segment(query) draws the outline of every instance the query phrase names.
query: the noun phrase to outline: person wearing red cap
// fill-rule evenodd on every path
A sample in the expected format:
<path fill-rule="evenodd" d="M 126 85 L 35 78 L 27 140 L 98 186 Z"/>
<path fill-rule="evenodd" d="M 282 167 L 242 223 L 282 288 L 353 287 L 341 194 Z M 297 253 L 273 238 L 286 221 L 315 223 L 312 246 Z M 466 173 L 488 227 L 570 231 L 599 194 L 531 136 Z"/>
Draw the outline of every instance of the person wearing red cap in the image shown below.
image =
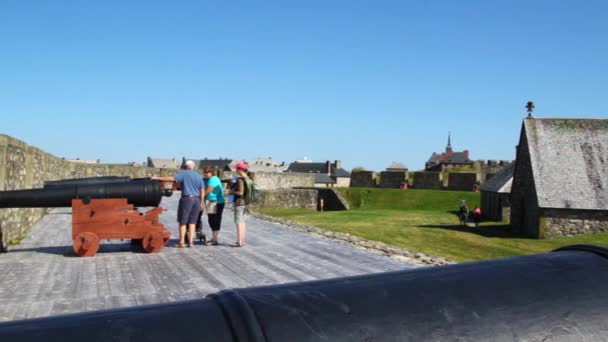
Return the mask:
<path fill-rule="evenodd" d="M 232 190 L 232 194 L 234 195 L 234 218 L 237 230 L 237 241 L 230 246 L 235 247 L 244 247 L 246 231 L 246 222 L 245 217 L 248 212 L 248 209 L 246 201 L 247 190 L 246 181 L 249 178 L 247 174 L 248 165 L 243 162 L 239 162 L 236 166 L 236 172 L 239 177 L 236 182 Z"/>

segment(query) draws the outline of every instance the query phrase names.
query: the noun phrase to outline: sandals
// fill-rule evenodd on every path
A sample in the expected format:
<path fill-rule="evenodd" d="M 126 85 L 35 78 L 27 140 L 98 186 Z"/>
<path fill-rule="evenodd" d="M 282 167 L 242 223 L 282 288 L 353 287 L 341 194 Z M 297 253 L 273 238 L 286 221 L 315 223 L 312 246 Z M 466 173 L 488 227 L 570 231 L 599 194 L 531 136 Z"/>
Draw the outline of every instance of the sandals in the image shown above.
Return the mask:
<path fill-rule="evenodd" d="M 209 240 L 204 244 L 209 245 L 215 246 L 219 245 L 219 242 L 215 240 Z"/>
<path fill-rule="evenodd" d="M 182 243 L 177 243 L 179 244 L 175 244 L 174 247 L 179 248 L 185 248 L 186 246 L 186 245 Z"/>
<path fill-rule="evenodd" d="M 244 245 L 245 244 L 241 244 L 237 242 L 234 243 L 229 246 L 232 247 L 243 247 Z"/>

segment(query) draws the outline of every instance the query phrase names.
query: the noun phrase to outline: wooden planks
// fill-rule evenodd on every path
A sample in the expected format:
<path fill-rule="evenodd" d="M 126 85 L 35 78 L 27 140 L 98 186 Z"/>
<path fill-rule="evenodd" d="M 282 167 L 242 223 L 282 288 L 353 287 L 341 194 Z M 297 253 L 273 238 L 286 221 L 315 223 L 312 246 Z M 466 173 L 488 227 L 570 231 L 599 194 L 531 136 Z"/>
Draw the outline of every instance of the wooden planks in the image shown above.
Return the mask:
<path fill-rule="evenodd" d="M 219 246 L 197 246 L 183 249 L 167 247 L 159 254 L 147 254 L 131 246 L 128 240 L 103 241 L 98 255 L 91 258 L 80 258 L 73 256 L 71 237 L 71 217 L 69 209 L 55 209 L 41 220 L 22 243 L 0 257 L 0 321 L 6 321 L 68 313 L 142 305 L 199 298 L 222 289 L 256 286 L 321 279 L 411 268 L 415 267 L 380 255 L 372 254 L 342 243 L 288 229 L 279 225 L 249 218 L 248 224 L 247 245 L 243 248 L 232 248 L 227 245 L 236 240 L 233 213 L 230 209 L 225 210 Z M 164 199 L 162 205 L 168 210 L 160 216 L 161 221 L 173 234 L 169 247 L 176 242 L 177 226 L 175 221 L 178 196 Z M 205 216 L 204 229 L 209 237 L 210 233 Z"/>

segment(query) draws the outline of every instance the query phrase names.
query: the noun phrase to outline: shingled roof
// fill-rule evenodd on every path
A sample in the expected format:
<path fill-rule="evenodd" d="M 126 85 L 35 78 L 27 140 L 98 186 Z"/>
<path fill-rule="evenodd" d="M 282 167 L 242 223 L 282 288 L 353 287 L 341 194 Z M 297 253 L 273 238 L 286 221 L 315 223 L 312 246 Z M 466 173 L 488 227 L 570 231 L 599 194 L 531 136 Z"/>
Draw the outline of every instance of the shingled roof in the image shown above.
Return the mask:
<path fill-rule="evenodd" d="M 180 167 L 180 165 L 178 161 L 174 158 L 156 158 L 148 157 L 147 165 L 148 167 L 161 168 L 171 168 L 176 169 Z"/>
<path fill-rule="evenodd" d="M 523 123 L 528 145 L 534 180 L 539 206 L 545 208 L 570 208 L 596 210 L 608 210 L 608 119 L 546 119 L 526 118 Z"/>
<path fill-rule="evenodd" d="M 195 163 L 197 169 L 203 169 L 208 166 L 214 167 L 220 170 L 227 170 L 225 171 L 231 170 L 230 165 L 233 161 L 232 159 L 206 159 L 208 158 L 201 159 L 193 159 L 184 157 L 182 163 L 183 166 L 187 160 L 193 160 Z"/>
<path fill-rule="evenodd" d="M 510 193 L 515 166 L 515 163 L 511 163 L 506 166 L 493 177 L 484 183 L 480 188 L 481 191 L 493 192 L 498 193 Z"/>
<path fill-rule="evenodd" d="M 406 167 L 404 163 L 394 161 L 385 169 L 390 170 L 407 170 L 407 165 Z"/>
<path fill-rule="evenodd" d="M 448 152 L 440 154 L 433 153 L 427 162 L 428 163 L 437 163 L 435 164 L 444 163 L 463 164 L 472 163 L 473 161 L 469 159 L 468 151 L 461 152 Z"/>

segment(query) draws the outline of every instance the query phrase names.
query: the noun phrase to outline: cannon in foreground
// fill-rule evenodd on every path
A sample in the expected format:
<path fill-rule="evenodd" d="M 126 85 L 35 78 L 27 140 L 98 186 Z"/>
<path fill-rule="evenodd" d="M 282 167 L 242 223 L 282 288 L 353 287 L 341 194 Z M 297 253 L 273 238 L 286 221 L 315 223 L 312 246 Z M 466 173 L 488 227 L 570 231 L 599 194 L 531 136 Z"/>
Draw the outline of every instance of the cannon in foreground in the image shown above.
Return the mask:
<path fill-rule="evenodd" d="M 171 190 L 163 189 L 161 182 L 145 179 L 128 180 L 120 179 L 89 179 L 58 180 L 52 183 L 47 183 L 43 189 L 20 190 L 0 192 L 0 208 L 27 208 L 72 207 L 72 236 L 74 251 L 78 256 L 94 256 L 98 250 L 101 239 L 126 239 L 141 240 L 142 247 L 147 251 L 152 253 L 159 252 L 169 240 L 170 234 L 158 220 L 158 216 L 163 210 L 159 205 L 163 196 L 171 196 Z M 144 213 L 140 213 L 136 207 L 156 207 Z"/>
<path fill-rule="evenodd" d="M 360 341 L 607 341 L 608 331 L 608 249 L 590 246 L 573 246 L 545 254 L 371 275 L 235 290 L 226 290 L 199 300 L 20 321 L 0 324 L 0 341 L 65 341 L 67 336 L 71 340 L 105 341 Z"/>

